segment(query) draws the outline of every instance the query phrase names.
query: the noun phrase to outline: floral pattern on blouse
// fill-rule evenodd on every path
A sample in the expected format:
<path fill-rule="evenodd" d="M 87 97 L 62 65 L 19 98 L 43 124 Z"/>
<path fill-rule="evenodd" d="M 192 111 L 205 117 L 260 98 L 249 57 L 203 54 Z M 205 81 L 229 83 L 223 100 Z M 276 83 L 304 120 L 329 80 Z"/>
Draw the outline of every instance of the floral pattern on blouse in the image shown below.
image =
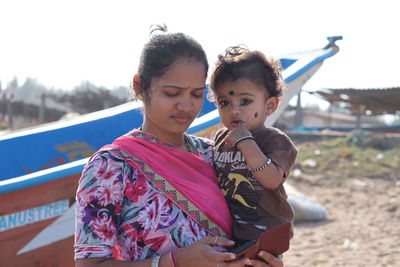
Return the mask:
<path fill-rule="evenodd" d="M 149 258 L 156 254 L 160 255 L 169 252 L 174 248 L 185 247 L 202 238 L 209 235 L 198 223 L 189 217 L 142 175 L 125 161 L 117 151 L 105 151 L 97 154 L 88 162 L 83 171 L 79 184 L 76 197 L 75 242 L 75 259 L 96 257 L 105 258 L 113 258 L 128 261 L 134 261 Z M 190 136 L 190 142 L 196 153 L 212 166 L 212 151 L 211 140 Z M 154 137 L 151 142 L 162 142 Z"/>

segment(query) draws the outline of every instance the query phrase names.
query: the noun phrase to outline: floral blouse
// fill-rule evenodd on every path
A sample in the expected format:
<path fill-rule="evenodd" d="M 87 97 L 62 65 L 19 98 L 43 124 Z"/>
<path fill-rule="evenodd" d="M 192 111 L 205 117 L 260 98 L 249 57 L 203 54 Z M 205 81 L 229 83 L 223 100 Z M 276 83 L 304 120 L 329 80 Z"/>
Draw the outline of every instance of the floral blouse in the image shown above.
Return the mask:
<path fill-rule="evenodd" d="M 106 151 L 95 155 L 84 168 L 77 192 L 76 201 L 75 236 L 75 259 L 100 257 L 101 258 L 113 258 L 128 261 L 134 261 L 149 258 L 156 254 L 160 255 L 169 252 L 174 248 L 185 247 L 202 238 L 209 235 L 199 224 L 188 216 L 181 210 L 149 181 L 135 169 L 125 162 L 120 154 L 115 151 Z M 193 150 L 208 163 L 212 165 L 212 147 L 210 141 L 206 139 L 190 136 L 190 143 Z M 151 141 L 162 142 L 157 139 Z"/>

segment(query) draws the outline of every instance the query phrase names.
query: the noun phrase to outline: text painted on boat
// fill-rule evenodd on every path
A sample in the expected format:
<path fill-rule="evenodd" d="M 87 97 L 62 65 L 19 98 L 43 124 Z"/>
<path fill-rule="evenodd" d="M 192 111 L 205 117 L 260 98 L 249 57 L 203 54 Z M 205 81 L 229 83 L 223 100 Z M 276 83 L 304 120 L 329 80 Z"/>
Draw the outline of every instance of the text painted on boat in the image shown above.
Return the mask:
<path fill-rule="evenodd" d="M 11 214 L 0 216 L 0 232 L 3 231 L 33 223 L 44 220 L 59 216 L 68 211 L 69 204 L 69 200 L 66 199 L 49 204 L 18 212 Z"/>

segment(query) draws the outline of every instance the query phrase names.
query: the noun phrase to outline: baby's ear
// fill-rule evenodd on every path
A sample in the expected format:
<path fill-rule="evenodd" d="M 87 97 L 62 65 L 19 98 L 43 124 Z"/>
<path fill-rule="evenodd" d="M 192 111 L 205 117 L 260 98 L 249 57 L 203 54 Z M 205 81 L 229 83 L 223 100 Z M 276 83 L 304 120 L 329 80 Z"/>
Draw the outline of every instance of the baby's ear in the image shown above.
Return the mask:
<path fill-rule="evenodd" d="M 135 94 L 138 100 L 143 100 L 143 91 L 142 86 L 141 79 L 139 74 L 135 74 L 133 78 L 132 85 Z"/>
<path fill-rule="evenodd" d="M 273 97 L 269 97 L 266 101 L 266 114 L 269 116 L 276 110 L 279 104 L 279 98 L 274 96 Z"/>

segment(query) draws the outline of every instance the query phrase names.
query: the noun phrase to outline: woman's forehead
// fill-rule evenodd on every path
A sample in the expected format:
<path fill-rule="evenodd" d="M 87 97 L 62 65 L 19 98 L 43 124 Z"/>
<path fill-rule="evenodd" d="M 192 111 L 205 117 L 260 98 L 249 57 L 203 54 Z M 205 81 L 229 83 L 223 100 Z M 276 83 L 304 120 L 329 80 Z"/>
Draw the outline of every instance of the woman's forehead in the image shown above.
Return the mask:
<path fill-rule="evenodd" d="M 182 88 L 195 88 L 204 87 L 206 77 L 206 73 L 204 65 L 200 62 L 196 60 L 189 60 L 180 60 L 176 62 L 169 67 L 168 71 L 163 74 L 162 76 L 154 78 L 160 82 L 164 85 L 170 85 Z"/>

